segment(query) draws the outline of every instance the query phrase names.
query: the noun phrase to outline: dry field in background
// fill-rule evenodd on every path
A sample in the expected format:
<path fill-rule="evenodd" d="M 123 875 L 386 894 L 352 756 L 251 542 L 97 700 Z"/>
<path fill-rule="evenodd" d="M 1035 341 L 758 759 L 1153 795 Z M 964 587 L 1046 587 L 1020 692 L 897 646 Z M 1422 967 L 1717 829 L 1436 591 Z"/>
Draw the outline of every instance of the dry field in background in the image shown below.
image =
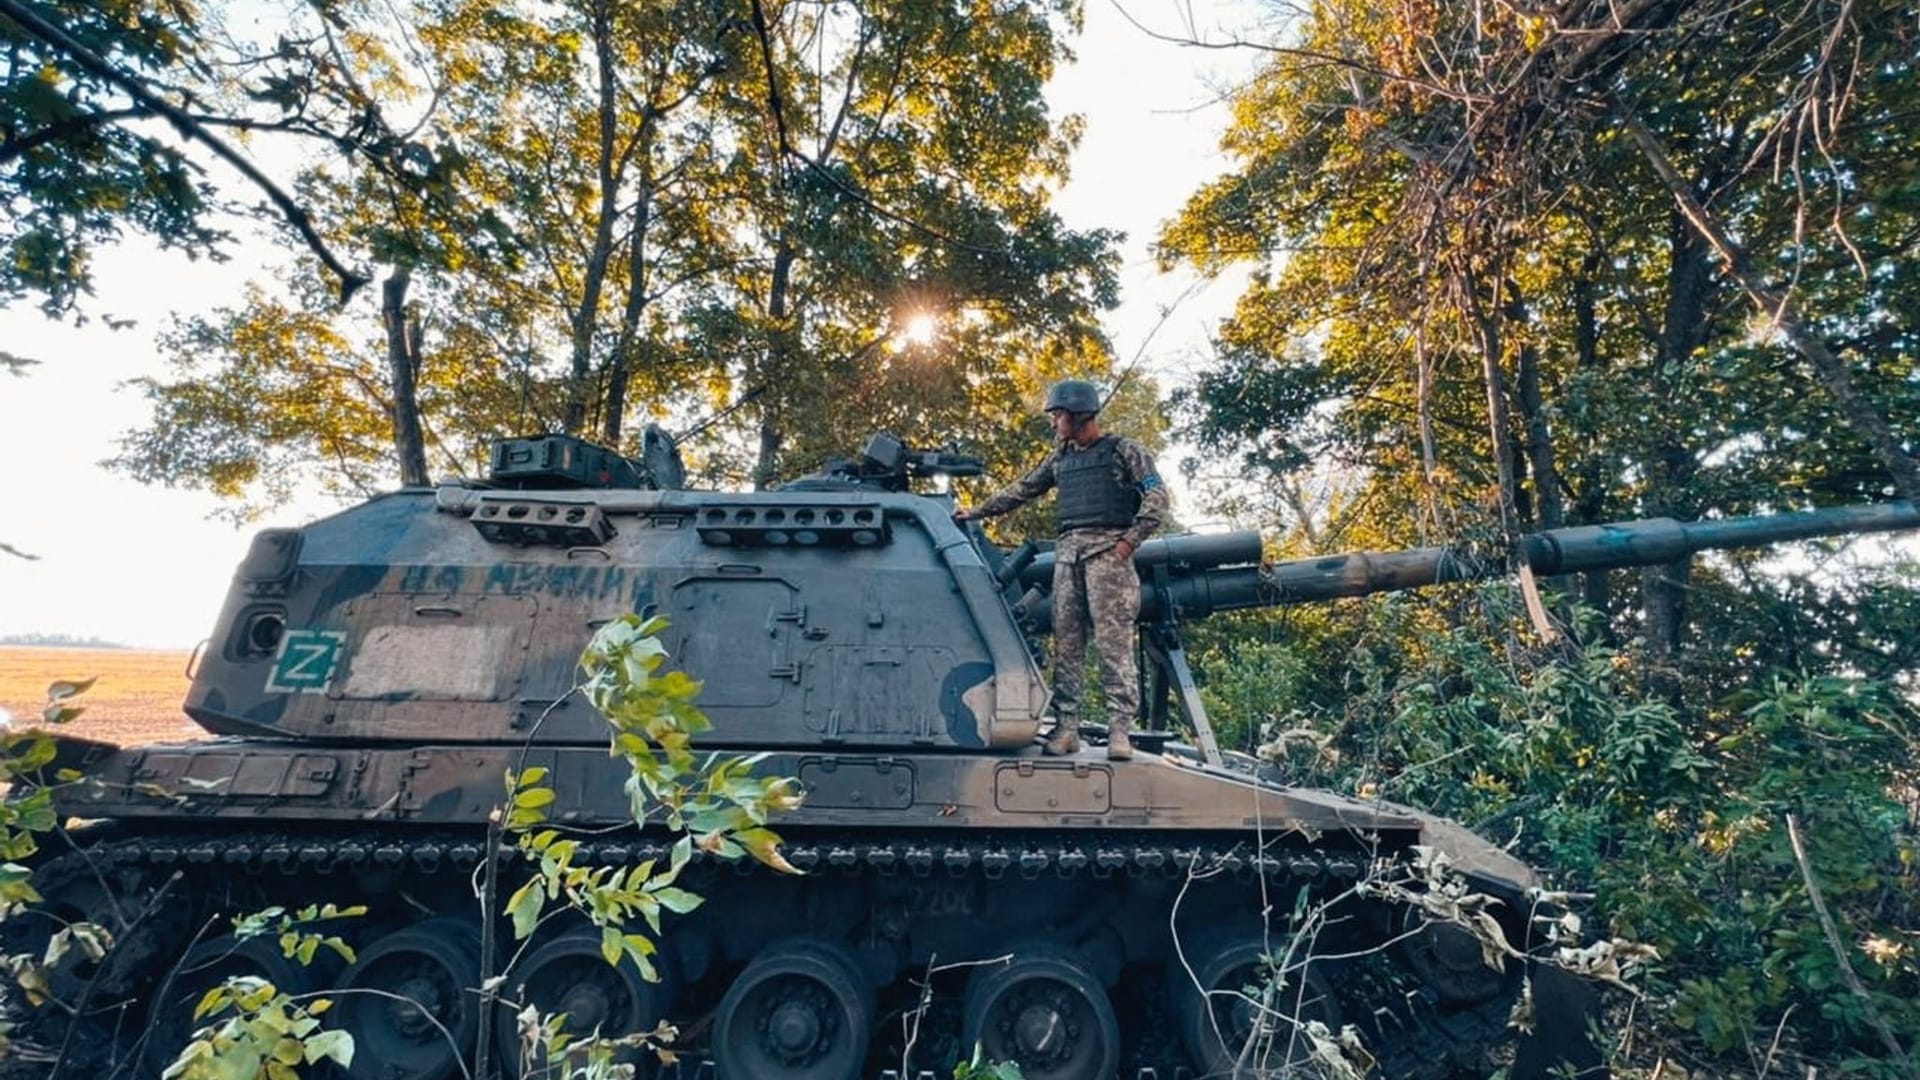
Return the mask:
<path fill-rule="evenodd" d="M 81 717 L 60 729 L 61 733 L 124 745 L 180 740 L 205 736 L 180 710 L 189 683 L 184 673 L 188 656 L 187 652 L 0 646 L 0 712 L 11 716 L 13 727 L 23 727 L 38 722 L 48 685 L 55 680 L 99 677 L 93 688 L 77 700 L 86 710 Z"/>

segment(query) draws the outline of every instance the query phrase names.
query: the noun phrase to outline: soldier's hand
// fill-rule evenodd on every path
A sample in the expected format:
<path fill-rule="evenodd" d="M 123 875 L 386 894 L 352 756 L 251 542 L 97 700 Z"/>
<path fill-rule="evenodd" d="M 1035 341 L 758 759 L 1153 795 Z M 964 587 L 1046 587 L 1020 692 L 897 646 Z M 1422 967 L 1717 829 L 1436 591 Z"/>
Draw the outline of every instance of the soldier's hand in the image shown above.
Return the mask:
<path fill-rule="evenodd" d="M 1124 559 L 1131 559 L 1136 550 L 1136 546 L 1130 540 L 1122 539 L 1115 544 L 1114 550 L 1118 556 Z"/>
<path fill-rule="evenodd" d="M 962 523 L 962 524 L 976 520 L 973 510 L 965 508 L 956 508 L 953 514 L 953 520 L 957 523 Z"/>

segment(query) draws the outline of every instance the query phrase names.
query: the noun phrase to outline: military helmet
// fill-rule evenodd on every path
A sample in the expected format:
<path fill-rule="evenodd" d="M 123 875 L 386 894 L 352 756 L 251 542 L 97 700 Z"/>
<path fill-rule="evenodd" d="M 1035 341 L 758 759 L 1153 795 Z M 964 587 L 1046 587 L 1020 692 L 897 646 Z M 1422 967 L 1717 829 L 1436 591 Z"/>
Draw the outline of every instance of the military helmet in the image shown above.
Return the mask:
<path fill-rule="evenodd" d="M 1067 379 L 1055 383 L 1050 389 L 1043 411 L 1048 412 L 1063 410 L 1075 414 L 1091 414 L 1099 412 L 1102 404 L 1099 390 L 1092 382 L 1076 379 Z"/>

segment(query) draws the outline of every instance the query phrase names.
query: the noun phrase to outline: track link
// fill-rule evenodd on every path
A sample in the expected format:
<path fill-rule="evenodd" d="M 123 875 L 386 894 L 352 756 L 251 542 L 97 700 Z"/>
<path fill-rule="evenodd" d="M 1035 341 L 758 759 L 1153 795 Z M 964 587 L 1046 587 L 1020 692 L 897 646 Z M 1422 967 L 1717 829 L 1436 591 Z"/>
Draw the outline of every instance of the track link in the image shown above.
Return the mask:
<path fill-rule="evenodd" d="M 1305 886 L 1323 894 L 1340 891 L 1372 870 L 1374 858 L 1368 851 L 1274 845 L 1261 852 L 1244 842 L 1188 837 L 1103 842 L 1085 837 L 942 835 L 879 839 L 842 835 L 791 835 L 782 850 L 793 866 L 819 878 L 878 878 L 977 879 L 984 883 L 1054 880 L 1097 882 L 1119 878 L 1180 880 L 1195 875 L 1224 876 L 1252 887 L 1264 878 L 1266 895 L 1288 895 Z M 204 882 L 245 879 L 313 901 L 354 902 L 353 895 L 330 896 L 326 879 L 366 873 L 403 875 L 409 880 L 469 881 L 486 857 L 485 835 L 476 831 L 365 829 L 352 831 L 208 832 L 114 837 L 44 863 L 37 878 L 56 893 L 84 881 L 144 883 L 148 898 Z M 1430 992 L 1412 989 L 1399 1000 L 1374 1004 L 1371 1015 L 1350 1016 L 1379 1062 L 1375 1076 L 1413 1080 L 1443 1080 L 1452 1075 L 1485 1074 L 1489 1051 L 1507 1036 L 1506 1023 L 1518 978 L 1510 990 L 1471 1010 L 1444 1010 Z M 89 992 L 96 1001 L 135 996 L 163 976 L 171 958 L 148 946 L 132 960 L 102 965 Z M 668 843 L 630 835 L 583 843 L 579 861 L 618 866 L 667 857 Z M 1129 1061 L 1120 1072 L 1133 1080 L 1166 1080 L 1194 1075 L 1187 1066 Z M 691 1057 L 657 1075 L 678 1080 L 718 1080 L 711 1061 Z M 711 889 L 730 877 L 771 874 L 756 863 L 713 861 Z M 872 1071 L 872 1080 L 927 1080 L 945 1072 L 891 1068 Z M 50 1043 L 40 1016 L 24 1016 L 28 1038 Z M 212 908 L 215 896 L 182 894 L 177 900 L 188 907 Z M 497 852 L 501 867 L 511 870 L 521 858 L 510 845 Z M 1151 1021 L 1129 1017 L 1125 1028 Z"/>

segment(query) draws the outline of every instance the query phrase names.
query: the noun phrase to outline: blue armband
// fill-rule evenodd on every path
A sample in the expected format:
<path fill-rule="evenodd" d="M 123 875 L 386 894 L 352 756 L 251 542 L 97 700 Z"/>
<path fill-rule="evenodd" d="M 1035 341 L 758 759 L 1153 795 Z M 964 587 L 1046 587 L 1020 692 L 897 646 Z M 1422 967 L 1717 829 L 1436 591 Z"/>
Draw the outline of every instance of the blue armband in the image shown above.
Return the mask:
<path fill-rule="evenodd" d="M 1146 476 L 1138 482 L 1137 487 L 1142 494 L 1150 492 L 1161 487 L 1163 482 L 1156 472 Z"/>

